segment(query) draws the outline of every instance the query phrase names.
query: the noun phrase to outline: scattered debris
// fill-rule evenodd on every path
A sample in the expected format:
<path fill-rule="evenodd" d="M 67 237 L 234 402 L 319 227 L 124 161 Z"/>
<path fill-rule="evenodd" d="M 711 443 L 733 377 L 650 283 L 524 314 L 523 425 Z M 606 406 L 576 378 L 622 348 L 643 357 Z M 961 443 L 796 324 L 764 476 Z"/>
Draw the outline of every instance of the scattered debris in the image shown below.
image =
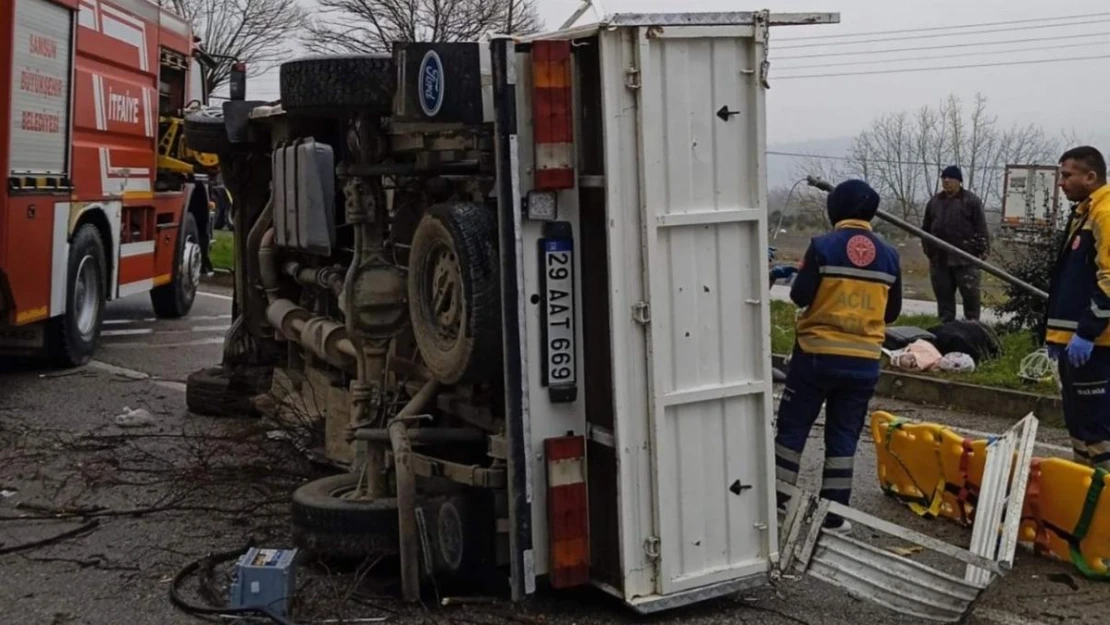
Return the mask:
<path fill-rule="evenodd" d="M 0 498 L 9 498 L 17 494 L 18 494 L 18 490 L 12 489 L 0 489 Z"/>
<path fill-rule="evenodd" d="M 492 597 L 445 597 L 441 599 L 441 606 L 458 605 L 485 605 L 497 603 L 497 599 Z"/>
<path fill-rule="evenodd" d="M 129 428 L 147 427 L 155 424 L 156 420 L 152 414 L 147 410 L 142 408 L 133 410 L 125 406 L 122 413 L 116 416 L 114 420 L 115 424 L 120 427 Z"/>

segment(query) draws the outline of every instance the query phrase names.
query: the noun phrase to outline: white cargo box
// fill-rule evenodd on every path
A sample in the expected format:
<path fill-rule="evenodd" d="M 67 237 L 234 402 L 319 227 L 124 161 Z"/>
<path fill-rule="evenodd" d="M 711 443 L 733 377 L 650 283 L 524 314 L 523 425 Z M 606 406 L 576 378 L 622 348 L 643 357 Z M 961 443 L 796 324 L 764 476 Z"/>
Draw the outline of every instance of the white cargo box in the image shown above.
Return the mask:
<path fill-rule="evenodd" d="M 792 515 L 780 542 L 774 471 L 772 371 L 767 244 L 765 92 L 770 76 L 765 54 L 771 25 L 833 23 L 837 15 L 755 13 L 609 15 L 598 24 L 517 40 L 491 41 L 492 97 L 496 126 L 505 366 L 509 461 L 508 524 L 513 597 L 534 593 L 536 576 L 547 575 L 555 587 L 592 583 L 641 612 L 655 612 L 765 584 L 779 571 L 780 548 L 803 566 L 826 566 L 823 579 L 833 580 L 840 563 L 825 556 L 833 539 L 814 525 L 799 543 L 805 515 Z M 952 546 L 946 553 L 1001 574 L 995 552 L 971 554 Z M 869 553 L 868 570 L 883 572 L 897 555 Z M 880 530 L 895 527 L 850 510 L 857 523 Z M 970 606 L 994 576 L 968 588 Z M 1003 494 L 982 505 L 993 510 L 1014 501 Z M 937 542 L 900 530 L 903 539 Z"/>
<path fill-rule="evenodd" d="M 545 441 L 569 433 L 587 434 L 591 563 L 594 583 L 646 612 L 766 583 L 777 555 L 772 417 L 773 411 L 768 274 L 766 270 L 765 43 L 773 17 L 765 13 L 610 15 L 602 24 L 536 37 L 515 46 L 515 83 L 520 211 L 521 346 L 527 387 L 522 393 L 532 534 L 520 568 L 550 574 Z M 572 40 L 575 185 L 549 193 L 535 190 L 536 173 L 553 151 L 539 139 L 548 107 L 536 103 L 533 47 L 550 40 Z M 783 23 L 833 22 L 831 15 L 790 16 Z M 561 269 L 570 253 L 573 280 L 553 280 L 552 268 Z M 573 400 L 556 392 L 556 377 L 573 381 Z M 568 361 L 575 369 L 568 379 L 557 368 Z M 569 288 L 575 297 L 552 301 Z"/>

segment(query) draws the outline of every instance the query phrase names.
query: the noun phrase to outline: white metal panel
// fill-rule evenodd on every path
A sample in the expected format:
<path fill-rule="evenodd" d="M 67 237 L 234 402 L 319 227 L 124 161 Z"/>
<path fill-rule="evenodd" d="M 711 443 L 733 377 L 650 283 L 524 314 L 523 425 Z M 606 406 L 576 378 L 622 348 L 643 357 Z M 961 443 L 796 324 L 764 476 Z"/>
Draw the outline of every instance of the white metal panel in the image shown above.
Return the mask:
<path fill-rule="evenodd" d="M 635 92 L 625 87 L 626 70 L 635 64 L 636 34 L 628 29 L 600 32 L 602 105 L 606 171 L 606 200 L 609 228 L 608 239 L 611 345 L 613 364 L 614 440 L 618 455 L 618 478 L 620 553 L 624 600 L 629 601 L 656 595 L 656 567 L 645 551 L 645 545 L 655 534 L 655 497 L 652 472 L 648 392 L 647 342 L 644 330 L 633 318 L 634 307 L 644 299 L 642 242 L 643 238 L 637 133 L 638 121 Z"/>
<path fill-rule="evenodd" d="M 650 308 L 650 407 L 660 559 L 658 591 L 667 594 L 766 572 L 777 552 L 772 461 L 772 393 L 768 288 L 764 258 L 766 247 L 766 197 L 762 153 L 764 146 L 764 93 L 757 77 L 763 57 L 762 31 L 749 27 L 742 38 L 734 25 L 720 28 L 669 26 L 662 37 L 652 29 L 637 29 L 639 144 L 647 297 Z"/>
<path fill-rule="evenodd" d="M 13 174 L 65 175 L 68 169 L 69 103 L 71 96 L 71 58 L 73 13 L 64 7 L 42 0 L 16 0 L 12 82 L 12 113 L 10 123 L 11 170 Z"/>

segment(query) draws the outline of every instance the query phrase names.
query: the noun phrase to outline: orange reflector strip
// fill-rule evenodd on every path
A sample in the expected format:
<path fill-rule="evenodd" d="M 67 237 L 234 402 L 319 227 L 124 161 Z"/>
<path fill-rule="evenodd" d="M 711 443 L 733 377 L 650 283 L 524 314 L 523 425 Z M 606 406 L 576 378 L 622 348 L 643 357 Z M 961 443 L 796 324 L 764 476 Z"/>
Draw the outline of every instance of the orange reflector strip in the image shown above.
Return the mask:
<path fill-rule="evenodd" d="M 587 584 L 589 580 L 589 547 L 588 492 L 586 482 L 585 438 L 581 436 L 570 436 L 544 440 L 547 465 L 548 495 L 547 499 L 550 566 L 549 579 L 553 588 L 566 588 Z"/>

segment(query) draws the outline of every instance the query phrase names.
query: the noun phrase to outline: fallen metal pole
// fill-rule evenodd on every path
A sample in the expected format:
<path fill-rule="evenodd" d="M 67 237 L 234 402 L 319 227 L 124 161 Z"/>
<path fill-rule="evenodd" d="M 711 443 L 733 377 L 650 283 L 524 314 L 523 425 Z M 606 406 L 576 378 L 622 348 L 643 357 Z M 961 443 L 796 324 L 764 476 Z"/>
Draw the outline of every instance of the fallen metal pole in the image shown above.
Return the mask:
<path fill-rule="evenodd" d="M 1010 284 L 1026 291 L 1043 299 L 1048 299 L 1048 294 L 1044 291 L 961 249 L 950 244 L 899 218 L 879 210 L 876 216 L 897 227 L 967 261 Z M 806 176 L 808 184 L 829 193 L 834 189 L 833 185 L 814 176 Z"/>

